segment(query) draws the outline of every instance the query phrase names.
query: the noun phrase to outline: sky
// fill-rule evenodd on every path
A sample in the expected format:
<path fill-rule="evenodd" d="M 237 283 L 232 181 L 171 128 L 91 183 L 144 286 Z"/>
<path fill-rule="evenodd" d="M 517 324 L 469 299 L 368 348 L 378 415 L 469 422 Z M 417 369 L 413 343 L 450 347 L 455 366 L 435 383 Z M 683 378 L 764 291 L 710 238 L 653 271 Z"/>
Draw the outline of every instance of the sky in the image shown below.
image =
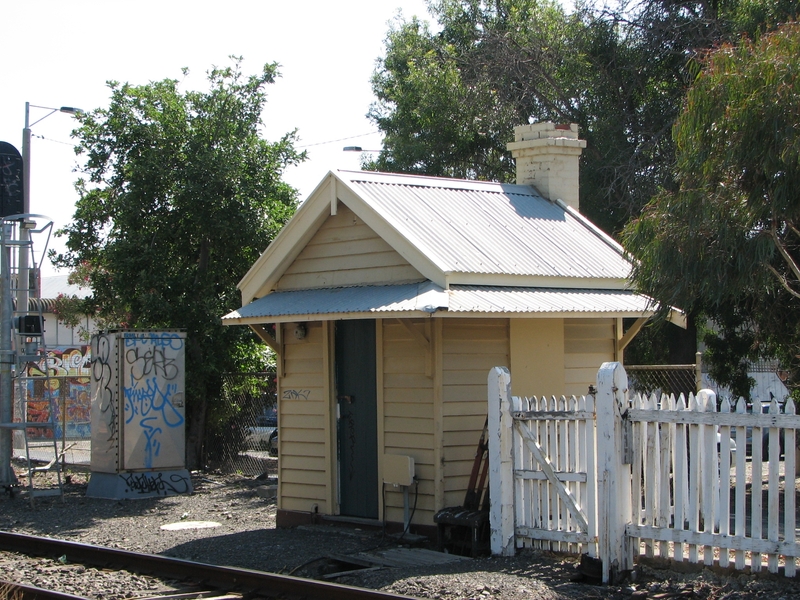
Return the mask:
<path fill-rule="evenodd" d="M 359 169 L 360 153 L 342 152 L 344 145 L 380 150 L 381 136 L 365 115 L 374 99 L 369 82 L 377 58 L 382 56 L 389 23 L 400 14 L 406 20 L 415 15 L 429 21 L 425 0 L 228 0 L 224 3 L 180 0 L 19 0 L 4 3 L 0 34 L 4 49 L 3 82 L 0 86 L 0 139 L 21 150 L 26 101 L 31 104 L 30 123 L 45 118 L 32 126 L 31 161 L 31 212 L 52 218 L 55 230 L 70 223 L 77 197 L 74 187 L 80 158 L 75 155 L 70 134 L 77 122 L 68 114 L 37 108 L 71 106 L 88 111 L 109 105 L 109 79 L 139 85 L 168 78 L 183 80 L 184 89 L 205 89 L 206 73 L 211 67 L 231 65 L 230 56 L 242 56 L 244 74 L 256 74 L 266 62 L 279 62 L 281 77 L 267 88 L 268 100 L 263 116 L 265 137 L 271 141 L 296 128 L 300 139 L 298 147 L 308 151 L 308 161 L 286 171 L 284 179 L 298 189 L 303 200 L 331 169 Z M 43 275 L 61 274 L 45 260 L 41 262 Z M 48 247 L 63 251 L 63 239 L 51 239 Z M 38 261 L 45 241 L 38 240 L 34 248 Z M 189 68 L 189 77 L 182 77 L 182 67 Z"/>

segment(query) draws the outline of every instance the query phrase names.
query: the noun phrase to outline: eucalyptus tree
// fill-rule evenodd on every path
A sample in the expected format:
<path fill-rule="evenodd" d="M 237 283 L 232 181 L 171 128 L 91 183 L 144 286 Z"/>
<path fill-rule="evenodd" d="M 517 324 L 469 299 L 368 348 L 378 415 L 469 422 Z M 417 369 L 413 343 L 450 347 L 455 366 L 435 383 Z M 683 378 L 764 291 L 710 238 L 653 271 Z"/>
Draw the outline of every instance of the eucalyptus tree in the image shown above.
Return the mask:
<path fill-rule="evenodd" d="M 687 95 L 673 132 L 677 150 L 677 191 L 662 191 L 627 228 L 624 237 L 626 248 L 636 258 L 634 280 L 638 288 L 666 306 L 680 306 L 710 319 L 713 326 L 708 336 L 718 379 L 732 384 L 740 394 L 750 389 L 744 373 L 745 359 L 776 355 L 796 371 L 800 365 L 800 156 L 800 25 L 791 22 L 770 33 L 722 46 L 706 55 Z"/>

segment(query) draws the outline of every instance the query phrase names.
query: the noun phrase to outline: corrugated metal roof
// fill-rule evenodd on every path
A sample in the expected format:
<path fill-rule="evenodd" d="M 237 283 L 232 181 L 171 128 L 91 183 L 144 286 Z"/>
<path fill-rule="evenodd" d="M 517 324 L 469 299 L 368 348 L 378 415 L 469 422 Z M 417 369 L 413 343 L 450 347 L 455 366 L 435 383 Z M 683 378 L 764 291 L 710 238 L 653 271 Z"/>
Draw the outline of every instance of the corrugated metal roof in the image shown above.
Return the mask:
<path fill-rule="evenodd" d="M 85 288 L 69 283 L 68 279 L 69 275 L 56 275 L 54 276 L 46 276 L 41 278 L 41 282 L 40 297 L 44 299 L 55 299 L 60 295 L 70 296 L 75 296 L 79 298 L 85 298 L 91 295 L 91 289 Z"/>
<path fill-rule="evenodd" d="M 614 314 L 618 316 L 640 316 L 652 314 L 653 308 L 649 298 L 626 290 L 603 290 L 469 286 L 453 286 L 449 291 L 449 304 L 448 309 L 450 313 L 470 312 L 487 313 L 593 313 Z"/>
<path fill-rule="evenodd" d="M 363 315 L 371 313 L 425 313 L 437 316 L 476 314 L 556 314 L 582 316 L 589 314 L 635 317 L 653 314 L 649 299 L 627 290 L 594 290 L 508 287 L 454 286 L 445 291 L 431 282 L 409 284 L 317 289 L 276 292 L 270 294 L 226 315 L 222 320 L 231 323 L 255 323 L 292 318 L 311 319 L 334 315 Z"/>
<path fill-rule="evenodd" d="M 414 312 L 432 313 L 441 308 L 446 308 L 448 299 L 446 293 L 438 286 L 430 282 L 394 285 L 334 288 L 274 292 L 224 316 L 222 320 L 247 320 L 288 316 L 313 315 L 326 315 L 346 313 Z"/>
<path fill-rule="evenodd" d="M 380 173 L 339 171 L 337 175 L 393 228 L 433 260 L 444 273 L 502 274 L 550 277 L 626 279 L 631 270 L 619 247 L 583 218 L 540 196 L 529 186 Z"/>

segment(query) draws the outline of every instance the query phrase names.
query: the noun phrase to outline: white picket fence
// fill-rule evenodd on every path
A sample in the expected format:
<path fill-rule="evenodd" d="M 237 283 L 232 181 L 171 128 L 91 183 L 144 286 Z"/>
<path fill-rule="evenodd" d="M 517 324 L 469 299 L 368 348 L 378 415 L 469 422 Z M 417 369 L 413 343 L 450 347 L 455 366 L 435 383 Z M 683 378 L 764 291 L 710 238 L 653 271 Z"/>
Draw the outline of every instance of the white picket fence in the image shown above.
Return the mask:
<path fill-rule="evenodd" d="M 489 374 L 489 431 L 492 550 L 494 554 L 513 554 L 515 547 L 534 547 L 573 552 L 584 552 L 603 561 L 603 581 L 611 581 L 616 573 L 631 569 L 638 555 L 728 567 L 764 569 L 794 577 L 800 550 L 796 537 L 795 433 L 800 421 L 789 401 L 783 414 L 773 401 L 768 414 L 746 414 L 743 399 L 733 408 L 724 400 L 718 413 L 715 394 L 705 389 L 695 397 L 635 397 L 628 400 L 626 371 L 619 363 L 606 363 L 599 369 L 596 394 L 578 398 L 522 398 L 510 396 L 510 375 L 505 368 L 494 368 Z M 762 435 L 768 435 L 768 456 L 762 456 Z M 785 448 L 783 460 L 779 457 L 781 445 Z"/>

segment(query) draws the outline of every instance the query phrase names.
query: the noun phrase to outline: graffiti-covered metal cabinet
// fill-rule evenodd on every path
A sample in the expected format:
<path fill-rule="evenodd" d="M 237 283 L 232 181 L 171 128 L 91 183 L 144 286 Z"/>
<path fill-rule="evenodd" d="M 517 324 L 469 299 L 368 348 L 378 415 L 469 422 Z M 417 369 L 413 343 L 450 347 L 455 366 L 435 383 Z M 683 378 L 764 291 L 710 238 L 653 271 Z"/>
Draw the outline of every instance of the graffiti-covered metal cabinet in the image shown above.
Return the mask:
<path fill-rule="evenodd" d="M 185 470 L 185 381 L 184 373 L 185 333 L 180 331 L 113 331 L 95 335 L 92 339 L 92 437 L 91 460 L 92 480 L 105 481 L 99 494 L 103 497 L 121 497 L 149 495 L 167 495 L 192 491 Z M 111 479 L 100 474 L 115 474 Z"/>

